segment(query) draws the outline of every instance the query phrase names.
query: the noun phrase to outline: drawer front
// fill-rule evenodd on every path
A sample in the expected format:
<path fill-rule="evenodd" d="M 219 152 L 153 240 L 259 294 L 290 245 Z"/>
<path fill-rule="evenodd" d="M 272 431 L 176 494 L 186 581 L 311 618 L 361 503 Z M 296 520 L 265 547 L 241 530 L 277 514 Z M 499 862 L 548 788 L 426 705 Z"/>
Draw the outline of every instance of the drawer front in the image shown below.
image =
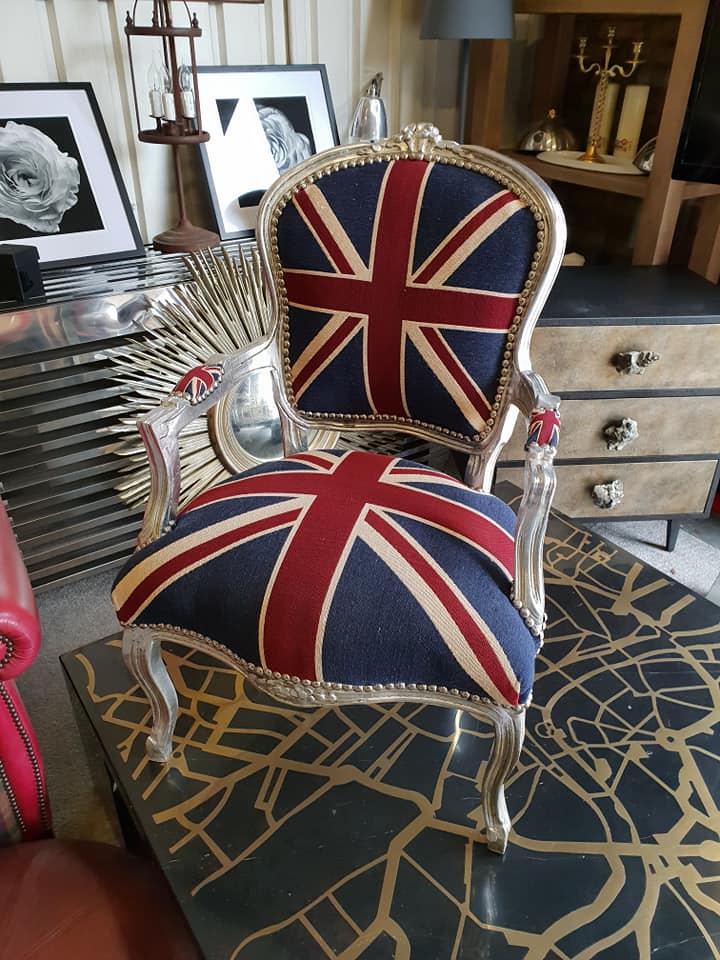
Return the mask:
<path fill-rule="evenodd" d="M 634 326 L 540 327 L 534 333 L 531 349 L 532 367 L 544 377 L 552 392 L 638 391 L 655 389 L 720 388 L 720 365 L 716 360 L 720 352 L 720 324 L 657 325 Z M 630 351 L 650 351 L 659 354 L 659 359 L 647 367 L 641 375 L 619 373 L 614 366 L 615 355 Z"/>
<path fill-rule="evenodd" d="M 617 516 L 666 515 L 694 513 L 703 513 L 718 461 L 668 461 L 649 463 L 600 463 L 584 465 L 557 465 L 558 482 L 552 506 L 572 517 L 586 517 L 609 518 Z M 591 495 L 594 484 L 605 483 L 616 479 L 623 480 L 624 496 L 619 505 L 612 509 L 603 509 L 596 506 Z M 496 480 L 508 480 L 522 488 L 523 482 L 523 468 L 499 467 Z"/>
<path fill-rule="evenodd" d="M 625 459 L 631 457 L 699 455 L 720 453 L 720 396 L 695 396 L 689 397 L 634 398 L 578 400 L 563 399 L 560 410 L 562 422 L 558 459 L 591 458 Z M 604 429 L 626 418 L 634 420 L 637 424 L 638 436 L 621 450 L 608 449 Z M 524 459 L 525 423 L 523 418 L 519 418 L 513 437 L 502 452 L 502 461 Z"/>

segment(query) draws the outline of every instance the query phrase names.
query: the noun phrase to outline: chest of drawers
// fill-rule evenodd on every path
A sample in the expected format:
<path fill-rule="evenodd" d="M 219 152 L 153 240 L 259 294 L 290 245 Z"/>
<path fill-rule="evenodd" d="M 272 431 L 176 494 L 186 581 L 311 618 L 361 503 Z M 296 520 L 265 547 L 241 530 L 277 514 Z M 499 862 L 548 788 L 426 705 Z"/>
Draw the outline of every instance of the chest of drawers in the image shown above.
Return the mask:
<path fill-rule="evenodd" d="M 667 267 L 563 267 L 534 335 L 531 352 L 533 368 L 543 376 L 552 392 L 562 397 L 562 432 L 557 461 L 558 484 L 554 505 L 569 516 L 580 519 L 662 518 L 669 520 L 667 548 L 673 548 L 681 518 L 707 515 L 717 486 L 720 454 L 720 289 L 687 270 Z M 521 482 L 524 433 L 520 423 L 500 460 L 498 478 Z"/>

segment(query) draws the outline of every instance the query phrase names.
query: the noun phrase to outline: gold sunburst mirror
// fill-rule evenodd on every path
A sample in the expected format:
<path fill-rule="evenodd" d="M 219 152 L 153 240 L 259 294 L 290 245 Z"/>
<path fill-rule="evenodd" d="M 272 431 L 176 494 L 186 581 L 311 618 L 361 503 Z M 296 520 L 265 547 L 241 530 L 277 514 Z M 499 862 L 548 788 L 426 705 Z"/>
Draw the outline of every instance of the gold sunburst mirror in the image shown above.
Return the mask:
<path fill-rule="evenodd" d="M 257 252 L 240 249 L 234 257 L 224 248 L 217 252 L 202 251 L 185 258 L 192 280 L 174 287 L 153 303 L 143 336 L 119 350 L 114 358 L 115 376 L 124 383 L 122 417 L 110 430 L 124 438 L 116 452 L 127 460 L 116 488 L 121 499 L 133 508 L 146 500 L 151 486 L 146 454 L 136 427 L 136 418 L 150 410 L 172 391 L 179 379 L 191 368 L 206 361 L 212 354 L 233 352 L 263 337 L 271 327 L 270 305 Z M 269 371 L 258 371 L 220 400 L 208 418 L 202 417 L 185 427 L 180 437 L 181 482 L 180 507 L 204 490 L 238 472 L 282 456 L 280 425 Z M 338 433 L 319 430 L 310 436 L 311 448 L 335 447 Z"/>

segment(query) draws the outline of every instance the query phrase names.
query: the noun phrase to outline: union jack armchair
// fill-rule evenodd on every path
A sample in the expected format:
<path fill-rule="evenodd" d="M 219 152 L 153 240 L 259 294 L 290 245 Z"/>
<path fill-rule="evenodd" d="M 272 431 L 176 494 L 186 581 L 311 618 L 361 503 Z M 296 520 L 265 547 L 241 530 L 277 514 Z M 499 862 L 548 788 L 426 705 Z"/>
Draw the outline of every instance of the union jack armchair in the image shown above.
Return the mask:
<path fill-rule="evenodd" d="M 482 786 L 487 844 L 504 853 L 510 827 L 503 787 L 518 758 L 544 624 L 542 545 L 553 488 L 559 402 L 530 367 L 530 336 L 559 267 L 566 239 L 563 213 L 548 187 L 527 169 L 495 152 L 442 140 L 436 128 L 422 123 L 380 143 L 332 148 L 294 167 L 268 190 L 259 209 L 258 245 L 271 292 L 276 327 L 267 338 L 238 353 L 215 356 L 183 378 L 172 395 L 138 422 L 151 463 L 152 488 L 137 551 L 117 576 L 112 599 L 124 629 L 123 656 L 152 704 L 153 724 L 146 748 L 152 760 L 165 761 L 171 754 L 178 699 L 161 657 L 161 642 L 176 640 L 214 655 L 283 702 L 328 705 L 376 701 L 412 701 L 462 709 L 492 725 L 495 735 Z M 205 413 L 216 436 L 231 435 L 235 393 L 248 377 L 271 370 L 286 456 L 234 475 L 178 510 L 179 480 L 178 435 L 187 424 Z M 465 482 L 425 465 L 362 450 L 308 449 L 309 433 L 400 430 L 468 454 Z M 518 515 L 490 493 L 497 457 L 513 430 L 519 412 L 529 420 L 525 488 Z"/>

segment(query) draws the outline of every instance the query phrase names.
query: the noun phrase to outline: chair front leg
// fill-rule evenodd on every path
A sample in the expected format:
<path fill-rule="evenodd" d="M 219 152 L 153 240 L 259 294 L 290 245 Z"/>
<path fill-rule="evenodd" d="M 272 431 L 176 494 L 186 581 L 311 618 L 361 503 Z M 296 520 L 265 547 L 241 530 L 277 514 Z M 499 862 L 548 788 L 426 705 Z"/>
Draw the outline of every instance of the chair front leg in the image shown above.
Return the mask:
<path fill-rule="evenodd" d="M 168 673 L 161 655 L 161 636 L 150 629 L 126 628 L 123 633 L 122 647 L 125 664 L 150 701 L 152 712 L 152 730 L 146 741 L 146 753 L 152 761 L 165 762 L 172 752 L 172 740 L 178 712 L 178 701 L 176 692 Z"/>
<path fill-rule="evenodd" d="M 525 711 L 511 711 L 502 707 L 494 707 L 485 716 L 493 723 L 495 734 L 491 755 L 485 773 L 482 789 L 482 801 L 486 825 L 487 843 L 490 850 L 501 855 L 505 853 L 511 825 L 505 799 L 504 786 L 506 781 L 517 763 L 523 743 L 525 728 Z"/>

